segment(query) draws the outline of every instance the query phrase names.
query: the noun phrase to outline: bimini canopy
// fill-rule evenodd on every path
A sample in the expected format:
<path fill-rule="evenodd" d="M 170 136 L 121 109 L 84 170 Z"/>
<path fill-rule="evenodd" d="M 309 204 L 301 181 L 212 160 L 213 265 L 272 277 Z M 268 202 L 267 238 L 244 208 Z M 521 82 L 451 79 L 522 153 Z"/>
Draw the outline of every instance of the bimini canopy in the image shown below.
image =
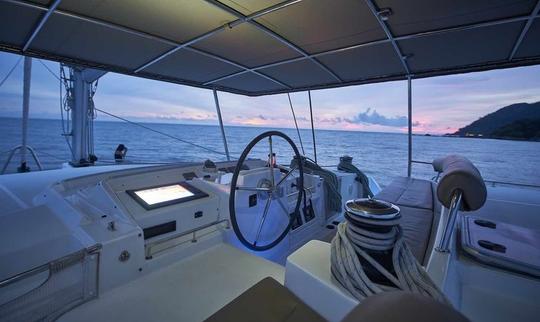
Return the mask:
<path fill-rule="evenodd" d="M 540 2 L 533 0 L 299 0 L 292 1 L 266 0 L 155 0 L 36 0 L 32 1 L 0 0 L 0 46 L 2 50 L 164 81 L 249 95 L 260 95 L 376 82 L 450 74 L 540 63 Z"/>

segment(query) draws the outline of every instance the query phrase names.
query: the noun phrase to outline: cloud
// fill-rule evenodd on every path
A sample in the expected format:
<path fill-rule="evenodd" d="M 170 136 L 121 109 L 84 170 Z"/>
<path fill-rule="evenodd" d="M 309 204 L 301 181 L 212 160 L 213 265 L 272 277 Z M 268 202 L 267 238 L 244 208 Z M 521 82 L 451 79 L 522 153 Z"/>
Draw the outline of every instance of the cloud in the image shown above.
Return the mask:
<path fill-rule="evenodd" d="M 368 108 L 365 112 L 360 113 L 355 116 L 351 118 L 345 118 L 344 121 L 350 123 L 357 124 L 361 123 L 368 124 L 380 125 L 392 127 L 404 127 L 408 125 L 408 121 L 406 116 L 400 116 L 388 117 L 378 113 L 375 109 Z M 413 126 L 417 126 L 421 123 L 417 122 L 413 122 Z"/>

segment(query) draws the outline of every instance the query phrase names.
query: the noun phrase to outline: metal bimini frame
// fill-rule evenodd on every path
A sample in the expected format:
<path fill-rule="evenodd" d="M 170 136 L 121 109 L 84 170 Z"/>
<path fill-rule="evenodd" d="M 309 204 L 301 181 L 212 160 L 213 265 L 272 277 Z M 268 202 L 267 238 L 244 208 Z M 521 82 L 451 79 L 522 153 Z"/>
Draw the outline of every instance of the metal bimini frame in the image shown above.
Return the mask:
<path fill-rule="evenodd" d="M 338 48 L 311 54 L 304 53 L 297 45 L 280 35 L 260 24 L 254 20 L 265 15 L 296 4 L 303 0 L 290 0 L 281 2 L 253 13 L 247 16 L 216 0 L 205 0 L 205 1 L 230 13 L 237 17 L 238 19 L 195 37 L 183 43 L 172 41 L 154 34 L 143 32 L 113 23 L 62 10 L 58 6 L 61 0 L 56 0 L 49 6 L 15 0 L 3 0 L 11 3 L 43 11 L 44 15 L 25 43 L 25 49 L 31 48 L 30 44 L 40 31 L 53 13 L 99 25 L 131 34 L 158 41 L 174 48 L 164 53 L 139 67 L 132 70 L 117 70 L 111 67 L 110 70 L 138 76 L 142 70 L 180 49 L 184 49 L 225 63 L 236 67 L 242 70 L 202 83 L 196 83 L 185 80 L 165 79 L 168 81 L 186 85 L 208 88 L 222 88 L 222 86 L 213 86 L 216 82 L 246 73 L 252 73 L 282 86 L 284 90 L 268 91 L 263 94 L 283 93 L 311 89 L 327 88 L 392 80 L 400 80 L 419 77 L 426 77 L 451 73 L 484 70 L 477 66 L 455 70 L 442 70 L 435 72 L 425 72 L 414 75 L 407 71 L 407 57 L 402 55 L 397 42 L 402 40 L 417 39 L 425 37 L 506 24 L 518 22 L 526 22 L 506 61 L 488 66 L 493 67 L 513 66 L 515 55 L 535 19 L 540 17 L 540 1 L 538 1 L 533 11 L 529 14 L 520 16 L 439 29 L 430 31 L 419 32 L 398 36 L 393 35 L 385 21 L 389 13 L 387 9 L 380 10 L 371 0 L 365 0 L 386 34 L 386 38 L 369 42 L 351 45 L 343 48 Z M 387 76 L 380 79 L 363 79 L 352 81 L 338 80 L 335 76 L 336 83 L 317 86 L 292 88 L 291 86 L 263 73 L 262 69 L 304 60 L 311 60 L 328 74 L 336 73 L 320 62 L 318 58 L 340 52 L 378 45 L 386 43 L 392 44 L 406 71 L 405 75 Z M 226 58 L 197 49 L 191 46 L 201 41 L 221 32 L 226 29 L 235 27 L 244 23 L 248 23 L 298 52 L 301 56 L 253 67 L 248 67 Z M 228 91 L 240 94 L 247 94 L 240 91 L 235 91 L 229 88 Z M 153 78 L 150 74 L 143 77 Z M 76 65 L 78 60 L 72 60 Z M 32 52 L 29 54 L 40 56 Z M 164 80 L 158 76 L 157 80 Z M 23 50 L 24 54 L 28 50 Z"/>
<path fill-rule="evenodd" d="M 183 43 L 175 42 L 156 35 L 143 32 L 115 24 L 65 11 L 58 8 L 62 0 L 55 0 L 48 6 L 13 0 L 5 0 L 16 4 L 34 8 L 45 12 L 37 25 L 33 28 L 22 49 L 23 53 L 27 52 L 34 40 L 54 13 L 109 27 L 110 28 L 156 40 L 175 47 L 134 69 L 131 73 L 136 75 L 143 70 L 175 52 L 181 49 L 189 50 L 237 67 L 242 70 L 206 82 L 202 84 L 192 84 L 188 82 L 176 81 L 179 83 L 210 88 L 215 91 L 220 86 L 212 86 L 217 82 L 246 73 L 252 73 L 282 86 L 289 92 L 293 91 L 302 90 L 302 88 L 294 88 L 280 81 L 261 72 L 262 69 L 303 60 L 310 60 L 335 79 L 337 83 L 327 86 L 318 86 L 322 88 L 364 83 L 370 80 L 360 80 L 352 82 L 347 82 L 343 80 L 332 70 L 321 62 L 318 58 L 327 55 L 385 43 L 391 44 L 403 67 L 408 84 L 408 158 L 407 175 L 411 176 L 413 163 L 423 163 L 412 159 L 412 78 L 430 76 L 429 72 L 419 75 L 412 74 L 407 60 L 398 44 L 399 40 L 413 39 L 442 34 L 517 22 L 525 22 L 519 35 L 515 41 L 507 60 L 508 63 L 513 62 L 516 54 L 535 19 L 540 17 L 540 1 L 538 1 L 530 14 L 520 16 L 441 29 L 398 36 L 393 35 L 386 21 L 391 12 L 387 9 L 378 8 L 373 0 L 364 0 L 366 4 L 378 22 L 386 37 L 385 39 L 368 42 L 311 54 L 306 52 L 297 45 L 284 37 L 256 21 L 256 19 L 298 3 L 303 0 L 286 0 L 248 15 L 245 15 L 226 5 L 216 0 L 205 0 L 206 2 L 231 14 L 238 19 L 220 26 L 195 37 Z M 253 26 L 299 53 L 300 57 L 293 58 L 254 67 L 247 67 L 226 58 L 191 47 L 198 42 L 229 29 L 245 23 Z M 228 150 L 223 125 L 220 119 L 219 103 L 215 94 L 218 117 L 226 151 Z M 78 162 L 85 159 L 84 155 L 79 154 L 73 158 L 73 162 Z M 79 146 L 84 145 L 79 137 L 73 139 L 78 142 Z M 386 79 L 404 79 L 400 76 Z M 74 134 L 80 129 L 74 126 Z M 84 102 L 81 107 L 84 112 Z"/>

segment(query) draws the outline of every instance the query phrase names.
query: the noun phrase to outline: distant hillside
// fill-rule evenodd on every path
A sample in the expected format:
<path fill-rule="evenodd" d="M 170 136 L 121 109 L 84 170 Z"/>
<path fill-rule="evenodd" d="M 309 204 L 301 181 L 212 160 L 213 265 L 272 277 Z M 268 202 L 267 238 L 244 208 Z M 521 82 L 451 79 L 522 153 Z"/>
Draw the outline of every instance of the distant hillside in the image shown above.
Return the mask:
<path fill-rule="evenodd" d="M 502 138 L 523 139 L 538 139 L 539 137 L 535 131 L 539 125 L 540 119 L 540 102 L 530 104 L 526 103 L 520 103 L 509 105 L 489 114 L 458 130 L 454 135 L 463 136 L 477 136 Z"/>
<path fill-rule="evenodd" d="M 520 120 L 514 122 L 510 124 L 504 126 L 492 132 L 491 137 L 506 139 L 517 139 L 536 140 L 540 140 L 540 118 L 537 119 L 529 120 L 528 119 Z"/>

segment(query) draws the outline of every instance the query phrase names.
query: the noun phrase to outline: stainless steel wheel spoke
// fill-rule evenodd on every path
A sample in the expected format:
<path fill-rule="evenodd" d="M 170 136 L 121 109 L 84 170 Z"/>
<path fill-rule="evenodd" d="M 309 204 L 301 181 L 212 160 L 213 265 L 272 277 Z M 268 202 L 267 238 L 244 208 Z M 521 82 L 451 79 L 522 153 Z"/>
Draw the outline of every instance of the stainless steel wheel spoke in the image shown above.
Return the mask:
<path fill-rule="evenodd" d="M 271 180 L 272 187 L 276 186 L 275 185 L 274 172 L 274 167 L 273 160 L 274 162 L 273 151 L 272 140 L 272 136 L 269 136 L 269 152 L 270 150 L 269 157 L 269 165 Z"/>
<path fill-rule="evenodd" d="M 269 197 L 266 202 L 263 214 L 260 222 L 258 228 L 255 240 L 253 245 L 256 246 L 265 221 L 269 210 L 272 198 L 270 197 Z"/>
<path fill-rule="evenodd" d="M 269 188 L 261 187 L 245 187 L 237 186 L 236 189 L 237 190 L 251 191 L 262 192 L 268 192 L 272 189 Z"/>
<path fill-rule="evenodd" d="M 287 171 L 289 171 L 284 177 L 280 179 L 276 185 L 277 186 L 278 186 L 284 182 L 292 173 L 293 172 L 297 169 L 298 169 L 298 166 L 295 166 L 289 170 Z"/>

